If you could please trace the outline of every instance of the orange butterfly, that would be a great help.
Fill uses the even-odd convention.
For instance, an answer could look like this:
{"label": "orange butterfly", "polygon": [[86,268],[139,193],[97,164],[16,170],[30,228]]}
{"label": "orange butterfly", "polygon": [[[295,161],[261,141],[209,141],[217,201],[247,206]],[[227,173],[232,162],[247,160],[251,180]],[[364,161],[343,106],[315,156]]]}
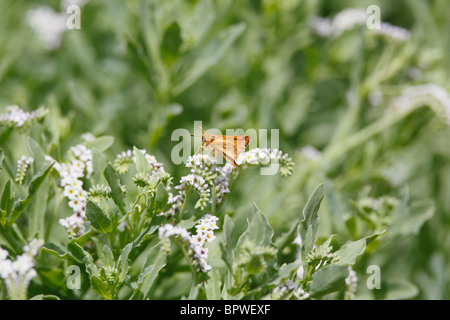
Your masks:
{"label": "orange butterfly", "polygon": [[[213,156],[215,156],[215,152],[216,150],[230,163],[235,167],[238,165],[234,162],[240,153],[244,151],[249,144],[251,140],[250,136],[244,135],[229,136],[225,135],[214,135],[207,132],[202,132],[201,138],[203,143],[200,147],[204,149],[209,149],[213,151]],[[203,130],[201,126],[199,127]]]}

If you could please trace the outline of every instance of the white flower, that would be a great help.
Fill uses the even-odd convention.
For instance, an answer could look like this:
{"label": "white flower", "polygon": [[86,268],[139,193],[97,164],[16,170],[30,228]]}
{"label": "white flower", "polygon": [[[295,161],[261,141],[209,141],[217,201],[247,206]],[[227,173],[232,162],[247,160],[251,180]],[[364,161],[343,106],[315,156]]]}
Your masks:
{"label": "white flower", "polygon": [[[338,12],[332,19],[326,18],[314,17],[309,24],[310,28],[317,34],[320,36],[330,38],[337,38],[346,31],[352,29],[357,26],[365,25],[368,18],[368,14],[364,8],[348,8]],[[386,37],[395,41],[408,41],[410,38],[410,32],[407,30],[381,21],[379,30],[376,28],[372,30],[375,33]]]}
{"label": "white flower", "polygon": [[203,235],[204,239],[208,242],[211,242],[216,238],[213,231],[212,230],[208,230],[203,233]]}
{"label": "white flower", "polygon": [[0,114],[0,123],[12,127],[17,127],[15,128],[25,127],[34,121],[42,119],[48,112],[48,109],[40,108],[31,112],[26,112],[22,109],[16,105],[12,106],[8,106],[6,109],[7,112],[4,114]]}
{"label": "white flower", "polygon": [[33,239],[29,244],[24,247],[24,253],[16,258],[15,262],[7,259],[8,253],[6,250],[0,249],[0,277],[4,280],[9,293],[11,295],[10,299],[26,299],[26,294],[29,283],[36,275],[36,271],[34,269],[34,264],[33,257],[37,255],[39,248],[44,244],[42,240]]}
{"label": "white flower", "polygon": [[312,146],[306,146],[301,148],[300,153],[306,158],[315,161],[319,161],[322,157],[322,153],[318,150]]}
{"label": "white flower", "polygon": [[201,271],[206,272],[212,268],[207,264],[208,253],[208,249],[204,247],[205,243],[213,241],[216,238],[214,234],[213,230],[218,228],[216,224],[218,218],[209,214],[208,214],[201,218],[196,226],[197,233],[195,235],[191,235],[186,229],[168,224],[159,227],[158,234],[161,241],[165,244],[172,237],[177,236],[181,237],[192,251],[192,258],[198,266]]}
{"label": "white flower", "polygon": [[66,229],[70,235],[74,237],[79,236],[85,233],[85,218],[82,216],[75,213],[75,214],[64,219],[60,219],[59,222]]}
{"label": "white flower", "polygon": [[[450,94],[443,88],[434,84],[424,84],[411,87],[404,91],[402,95],[394,99],[391,104],[391,108],[403,112],[408,111],[426,104],[430,106],[434,112],[444,117],[450,126]],[[438,103],[428,103],[430,98],[436,101]]]}
{"label": "white flower", "polygon": [[44,44],[45,47],[50,50],[53,50],[59,47],[61,43],[62,36],[65,30],[67,30],[66,21],[66,13],[58,13],[54,11],[51,7],[45,6],[39,6],[39,7],[32,9],[27,12],[27,21],[31,28],[33,29]]}
{"label": "white flower", "polygon": [[92,133],[88,132],[87,132],[83,134],[81,134],[81,138],[86,142],[90,142],[95,140],[96,139],[94,135]]}

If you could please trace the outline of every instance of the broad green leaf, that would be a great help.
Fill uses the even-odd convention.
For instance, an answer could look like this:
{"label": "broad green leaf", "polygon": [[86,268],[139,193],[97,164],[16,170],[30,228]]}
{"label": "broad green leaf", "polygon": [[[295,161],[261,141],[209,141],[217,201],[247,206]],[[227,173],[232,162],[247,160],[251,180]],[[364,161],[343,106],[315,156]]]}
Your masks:
{"label": "broad green leaf", "polygon": [[385,233],[387,229],[384,229],[379,232],[375,233],[371,235],[355,241],[344,244],[340,249],[335,252],[339,259],[337,263],[339,265],[351,265],[355,264],[357,257],[361,255],[365,252],[367,245]]}
{"label": "broad green leaf", "polygon": [[93,289],[103,297],[111,301],[113,298],[110,293],[109,289],[106,283],[100,278],[100,274],[99,270],[96,265],[92,256],[80,246],[76,244],[82,251],[84,256],[83,261],[85,265],[88,275],[89,273],[90,283]]}
{"label": "broad green leaf", "polygon": [[297,222],[293,224],[289,231],[282,235],[275,241],[275,245],[278,249],[280,251],[284,249],[286,247],[292,244],[298,234],[298,227],[300,222],[298,220]]}
{"label": "broad green leaf", "polygon": [[119,208],[122,214],[124,215],[127,213],[126,208],[125,195],[121,188],[120,184],[120,180],[119,176],[110,163],[109,162],[104,171],[104,175],[111,189],[111,196],[114,202]]}
{"label": "broad green leaf", "polygon": [[102,136],[96,138],[92,141],[90,141],[86,143],[86,147],[90,149],[94,149],[95,148],[103,152],[109,148],[114,142],[114,137],[112,136]]}
{"label": "broad green leaf", "polygon": [[90,278],[90,283],[93,289],[103,297],[109,300],[113,300],[113,297],[112,297],[108,286],[99,276],[95,275],[91,275]]}
{"label": "broad green leaf", "polygon": [[148,226],[139,234],[133,242],[133,247],[138,247],[147,239],[158,229],[161,224],[167,221],[167,217],[163,215],[157,215],[152,217],[150,222]]}
{"label": "broad green leaf", "polygon": [[130,252],[133,247],[133,243],[128,243],[122,250],[121,254],[118,259],[116,267],[118,272],[117,279],[118,282],[121,283],[123,282],[128,272],[129,266],[128,257]]}
{"label": "broad green leaf", "polygon": [[114,268],[115,266],[115,260],[112,252],[109,246],[108,245],[104,245],[102,253],[102,266]]}
{"label": "broad green leaf", "polygon": [[298,270],[301,264],[298,260],[293,262],[286,264],[281,265],[276,275],[276,278],[269,283],[273,285],[277,285],[282,284],[284,280],[289,279],[290,279],[293,274]]}
{"label": "broad green leaf", "polygon": [[321,297],[326,294],[337,291],[341,289],[345,286],[345,279],[348,275],[348,267],[344,266],[332,265],[323,268],[314,273],[312,277],[312,281],[309,287],[309,292],[312,297],[317,298]]}
{"label": "broad green leaf", "polygon": [[136,168],[137,172],[150,173],[153,171],[153,168],[145,156],[143,152],[139,149],[135,147],[133,148],[136,160]]}
{"label": "broad green leaf", "polygon": [[136,287],[131,298],[132,299],[146,299],[150,297],[152,287],[154,282],[160,271],[166,264],[166,255],[162,249],[159,243],[150,250],[148,254],[147,259],[143,266],[137,282]]}
{"label": "broad green leaf", "polygon": [[[178,76],[179,81],[175,86],[173,90],[174,95],[178,95],[190,86],[215,64],[217,64],[224,54],[242,33],[245,29],[245,23],[240,23],[231,26],[222,31],[217,35],[215,36],[213,40],[200,50],[194,61],[189,63],[189,68]],[[185,66],[187,62],[182,60]]]}
{"label": "broad green leaf", "polygon": [[41,250],[45,251],[60,258],[68,260],[78,262],[76,263],[80,263],[83,261],[76,257],[63,246],[59,244],[55,243],[46,243],[42,248]]}
{"label": "broad green leaf", "polygon": [[337,263],[337,264],[342,265],[353,265],[355,262],[357,257],[364,253],[364,252],[366,248],[366,241],[365,239],[361,239],[356,241],[348,243],[344,245],[338,250],[334,253],[338,256],[339,259]]}
{"label": "broad green leaf", "polygon": [[299,232],[301,239],[302,244],[301,248],[302,260],[306,262],[306,255],[311,252],[314,246],[315,242],[317,238],[317,232],[319,224],[318,210],[319,210],[321,202],[324,196],[323,187],[321,183],[309,197],[307,202],[303,210],[304,220],[302,220],[299,226]]}
{"label": "broad green leaf", "polygon": [[161,181],[156,188],[155,203],[157,207],[157,208],[162,209],[167,205],[167,202],[169,195],[163,183]]}
{"label": "broad green leaf", "polygon": [[20,199],[15,202],[12,211],[11,215],[7,222],[10,227],[26,208],[35,194],[36,194],[39,188],[49,173],[53,165],[53,162],[44,168],[33,177],[28,187],[28,195],[24,199]]}
{"label": "broad green leaf", "polygon": [[424,223],[428,220],[434,215],[435,209],[435,203],[431,200],[423,200],[425,201],[418,202],[411,205],[403,214],[397,213],[392,224],[390,231],[390,236],[405,236],[417,234]]}
{"label": "broad green leaf", "polygon": [[34,160],[33,164],[36,169],[41,168],[48,164],[47,160],[45,160],[45,154],[40,146],[35,140],[30,137],[28,137],[27,142],[28,143],[28,147],[30,150],[32,154]]}
{"label": "broad green leaf", "polygon": [[232,250],[234,246],[233,245],[233,239],[234,223],[232,219],[231,219],[229,215],[225,215],[223,227],[224,238],[225,238],[227,249]]}
{"label": "broad green leaf", "polygon": [[[42,183],[36,195],[33,199],[30,204],[30,208],[27,215],[29,220],[29,234],[34,235],[38,234],[43,238],[45,233],[46,223],[45,214],[47,209],[48,189],[49,188],[48,177],[46,177]],[[43,151],[37,142],[31,138],[28,138],[28,145],[34,159],[34,163],[33,164],[35,168],[39,168],[43,167],[49,163],[45,159],[45,155]]]}
{"label": "broad green leaf", "polygon": [[113,226],[111,221],[107,214],[98,206],[93,202],[89,199],[86,206],[86,215],[89,220],[94,228],[100,232],[103,233],[107,233],[112,231]]}
{"label": "broad green leaf", "polygon": [[386,293],[383,299],[388,300],[400,300],[411,299],[417,296],[419,292],[419,290],[414,284],[409,281],[405,279],[397,278],[399,279],[387,279],[386,281],[382,281],[381,288]]}
{"label": "broad green leaf", "polygon": [[221,296],[221,280],[220,273],[218,268],[213,267],[208,273],[208,274],[210,278],[206,281],[205,285],[205,289],[206,297],[209,300],[220,300]]}
{"label": "broad green leaf", "polygon": [[93,170],[92,177],[91,182],[92,180],[92,185],[103,184],[105,183],[104,174],[104,172],[108,162],[108,160],[104,153],[99,150],[100,149],[94,148],[92,149],[93,163]]}
{"label": "broad green leaf", "polygon": [[244,232],[239,239],[237,246],[237,250],[239,250],[244,241],[249,241],[258,246],[272,246],[272,239],[274,232],[263,213],[257,208],[256,204],[254,204],[254,215],[252,219],[249,223],[247,228]]}

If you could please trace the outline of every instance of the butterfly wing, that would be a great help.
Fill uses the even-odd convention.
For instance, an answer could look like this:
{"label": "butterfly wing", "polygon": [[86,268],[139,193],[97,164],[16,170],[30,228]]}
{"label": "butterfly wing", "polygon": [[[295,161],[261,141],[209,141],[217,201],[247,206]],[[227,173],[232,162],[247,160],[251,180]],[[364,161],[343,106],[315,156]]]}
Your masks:
{"label": "butterfly wing", "polygon": [[235,167],[237,166],[235,161],[239,154],[249,145],[250,141],[250,137],[245,135],[239,136],[215,136],[214,142],[213,140],[210,145],[216,150],[221,153],[224,158]]}

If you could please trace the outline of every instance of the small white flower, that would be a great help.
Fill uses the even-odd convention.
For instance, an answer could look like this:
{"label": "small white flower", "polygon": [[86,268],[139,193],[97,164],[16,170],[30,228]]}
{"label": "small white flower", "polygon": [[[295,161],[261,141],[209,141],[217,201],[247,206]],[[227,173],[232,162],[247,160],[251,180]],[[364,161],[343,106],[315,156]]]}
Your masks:
{"label": "small white flower", "polygon": [[96,139],[94,135],[92,133],[88,132],[87,133],[81,134],[81,138],[86,142],[90,142],[95,140]]}
{"label": "small white flower", "polygon": [[47,49],[53,50],[59,47],[61,43],[61,39],[64,32],[67,28],[66,23],[66,17],[65,13],[58,13],[54,11],[51,7],[45,6],[41,6],[27,11],[27,21],[31,28],[35,31],[38,36],[42,41]]}

